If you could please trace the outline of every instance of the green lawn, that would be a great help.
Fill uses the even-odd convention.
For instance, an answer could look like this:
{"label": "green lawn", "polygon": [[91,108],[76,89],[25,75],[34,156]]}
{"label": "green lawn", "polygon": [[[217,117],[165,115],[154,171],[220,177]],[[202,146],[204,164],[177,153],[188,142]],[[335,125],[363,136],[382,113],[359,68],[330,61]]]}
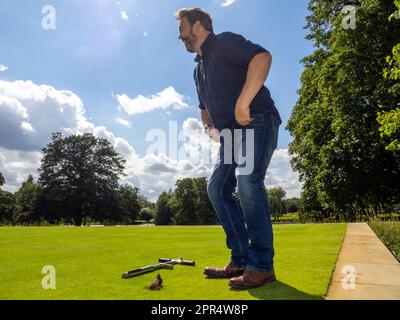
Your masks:
{"label": "green lawn", "polygon": [[[0,228],[0,299],[195,299],[322,299],[326,293],[347,224],[326,224],[310,225],[274,225],[275,249],[275,270],[279,281],[267,286],[247,291],[231,291],[225,279],[214,280],[204,278],[203,273],[204,266],[222,266],[228,261],[229,252],[225,245],[225,236],[220,226],[191,227],[8,227]],[[142,266],[156,263],[159,257],[183,258],[196,261],[197,267],[176,265],[174,270],[161,270],[164,286],[161,291],[151,291],[145,288],[156,278],[156,272],[125,280],[120,275],[125,271]],[[44,265],[53,265],[56,269],[56,290],[44,290],[41,284],[43,276],[41,270]]]}

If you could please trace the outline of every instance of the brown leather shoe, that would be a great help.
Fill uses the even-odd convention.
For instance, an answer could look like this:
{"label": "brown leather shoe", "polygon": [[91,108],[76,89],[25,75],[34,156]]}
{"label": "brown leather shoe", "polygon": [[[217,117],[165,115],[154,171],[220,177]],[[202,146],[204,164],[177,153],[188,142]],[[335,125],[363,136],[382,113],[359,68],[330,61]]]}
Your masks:
{"label": "brown leather shoe", "polygon": [[245,271],[245,269],[232,264],[229,264],[222,268],[205,267],[204,274],[208,276],[210,278],[229,278],[241,276]]}
{"label": "brown leather shoe", "polygon": [[231,278],[229,284],[232,288],[241,290],[245,290],[254,288],[259,287],[272,282],[276,281],[275,271],[269,272],[257,272],[250,270],[246,269],[245,273],[241,276]]}

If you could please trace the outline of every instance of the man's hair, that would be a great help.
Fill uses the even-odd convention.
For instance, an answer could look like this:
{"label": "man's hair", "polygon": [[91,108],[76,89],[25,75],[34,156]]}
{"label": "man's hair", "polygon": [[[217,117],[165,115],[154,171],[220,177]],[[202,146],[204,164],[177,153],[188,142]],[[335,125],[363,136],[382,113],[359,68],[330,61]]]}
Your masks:
{"label": "man's hair", "polygon": [[188,22],[193,26],[198,20],[204,28],[204,29],[208,31],[213,32],[213,25],[211,16],[208,12],[203,9],[199,8],[182,8],[175,13],[175,18],[179,21],[183,19],[183,18],[187,18]]}

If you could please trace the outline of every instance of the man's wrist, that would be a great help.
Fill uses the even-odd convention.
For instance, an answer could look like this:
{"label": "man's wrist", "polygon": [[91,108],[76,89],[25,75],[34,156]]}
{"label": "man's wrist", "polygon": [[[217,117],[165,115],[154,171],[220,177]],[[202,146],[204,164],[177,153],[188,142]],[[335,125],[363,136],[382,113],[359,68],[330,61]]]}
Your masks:
{"label": "man's wrist", "polygon": [[245,107],[250,106],[251,102],[253,99],[250,98],[247,93],[242,92],[237,101],[237,106],[238,106],[242,107],[247,106]]}

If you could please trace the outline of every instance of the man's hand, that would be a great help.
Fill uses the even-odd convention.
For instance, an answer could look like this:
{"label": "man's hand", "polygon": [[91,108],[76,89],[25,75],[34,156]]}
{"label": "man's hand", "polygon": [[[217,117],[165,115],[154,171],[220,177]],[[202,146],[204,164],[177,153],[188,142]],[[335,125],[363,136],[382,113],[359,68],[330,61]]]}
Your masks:
{"label": "man's hand", "polygon": [[205,133],[212,139],[216,142],[220,142],[220,135],[218,130],[212,127],[207,126],[206,128],[205,126]]}
{"label": "man's hand", "polygon": [[251,119],[250,114],[250,105],[247,103],[241,102],[240,99],[239,99],[236,105],[235,111],[235,115],[236,121],[239,125],[244,126],[250,124],[253,119]]}

